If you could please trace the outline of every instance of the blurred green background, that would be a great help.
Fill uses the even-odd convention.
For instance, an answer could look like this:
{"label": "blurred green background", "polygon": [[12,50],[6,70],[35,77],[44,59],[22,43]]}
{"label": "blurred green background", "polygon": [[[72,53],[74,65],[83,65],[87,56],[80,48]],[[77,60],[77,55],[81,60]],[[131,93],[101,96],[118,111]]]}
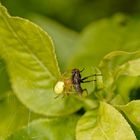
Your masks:
{"label": "blurred green background", "polygon": [[79,31],[83,29],[86,25],[93,21],[99,20],[100,18],[112,16],[114,14],[119,12],[131,15],[139,15],[140,9],[140,1],[138,0],[13,0],[15,1],[9,0],[1,0],[2,4],[6,6],[9,10],[12,15],[16,15],[24,17],[27,17],[30,12],[38,14],[43,15],[63,24],[69,28]]}
{"label": "blurred green background", "polygon": [[[2,4],[6,7],[11,15],[27,18],[34,22],[46,30],[50,35],[53,39],[59,63],[61,70],[63,71],[68,67],[80,67],[80,63],[81,58],[83,67],[87,67],[87,60],[92,63],[93,66],[98,64],[101,58],[107,53],[113,50],[116,50],[124,47],[126,51],[133,50],[138,47],[140,42],[134,38],[139,38],[138,33],[140,12],[140,0],[13,0],[0,0]],[[126,45],[121,45],[126,42],[127,36],[129,42],[130,46]],[[101,20],[106,18],[110,18],[107,20]],[[94,56],[94,53],[99,54]],[[95,52],[91,51],[95,49]],[[138,28],[135,28],[136,25]],[[130,33],[128,37],[129,31]]]}

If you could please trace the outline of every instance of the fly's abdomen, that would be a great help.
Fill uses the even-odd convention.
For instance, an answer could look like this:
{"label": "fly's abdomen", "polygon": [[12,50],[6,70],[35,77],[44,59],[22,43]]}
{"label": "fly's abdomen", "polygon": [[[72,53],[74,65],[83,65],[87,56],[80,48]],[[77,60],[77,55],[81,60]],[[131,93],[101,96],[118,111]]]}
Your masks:
{"label": "fly's abdomen", "polygon": [[74,84],[76,85],[73,85],[76,92],[80,94],[82,94],[83,90],[79,84]]}

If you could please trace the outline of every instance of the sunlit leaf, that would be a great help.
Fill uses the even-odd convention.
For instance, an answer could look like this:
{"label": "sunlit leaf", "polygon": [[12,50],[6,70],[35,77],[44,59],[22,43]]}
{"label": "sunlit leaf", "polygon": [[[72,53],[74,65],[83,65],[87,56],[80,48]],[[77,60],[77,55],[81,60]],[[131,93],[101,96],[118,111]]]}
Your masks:
{"label": "sunlit leaf", "polygon": [[[62,70],[64,70],[69,63],[70,60],[69,60],[73,54],[72,52],[75,52],[76,48],[75,44],[76,44],[79,38],[79,34],[76,32],[69,29],[54,21],[46,17],[40,15],[34,14],[29,14],[29,19],[30,19],[34,22],[40,26],[46,31],[50,34],[54,41],[54,45],[56,49],[57,56],[59,61],[59,65]],[[63,49],[63,54],[62,52]]]}
{"label": "sunlit leaf", "polygon": [[11,88],[11,85],[10,84],[8,75],[4,61],[1,59],[0,60],[0,99],[1,99],[6,96],[7,90],[8,92]]}
{"label": "sunlit leaf", "polygon": [[[132,52],[118,51],[114,51],[112,52],[111,52],[104,56],[104,57],[99,64],[99,68],[100,68],[104,76],[104,79],[106,79],[106,82],[110,83],[116,81],[119,76],[124,74],[125,72],[128,76],[127,72],[128,73],[127,71],[131,71],[132,67],[133,67],[133,72],[134,70],[134,66],[135,62],[133,63],[133,61],[131,60],[138,59],[140,56],[140,51]],[[133,66],[132,66],[132,62],[133,64]]]}
{"label": "sunlit leaf", "polygon": [[107,103],[101,102],[99,109],[99,111],[95,110],[88,112],[78,121],[76,132],[76,139],[79,140],[107,140],[136,140],[135,134],[127,122],[124,118],[117,110]]}
{"label": "sunlit leaf", "polygon": [[117,67],[122,64],[128,61],[129,60],[133,59],[138,55],[140,54],[139,50],[138,52],[133,52],[117,51],[113,51],[104,56],[102,60],[100,61],[99,66],[102,70],[104,73],[104,71],[109,73],[109,71],[111,72],[117,68],[115,67]]}
{"label": "sunlit leaf", "polygon": [[121,70],[122,72],[122,74],[130,76],[140,76],[140,58],[138,59],[137,59],[129,61],[121,66],[119,69],[123,69]]}
{"label": "sunlit leaf", "polygon": [[74,140],[75,138],[75,128],[78,117],[76,116],[72,116],[63,118],[49,119],[43,119],[37,120],[31,123],[30,124],[30,125],[24,128],[19,131],[18,131],[12,135],[7,139],[5,140],[34,140],[32,139],[41,140]]}
{"label": "sunlit leaf", "polygon": [[117,107],[124,112],[127,117],[136,127],[140,129],[140,100],[135,100],[133,101],[132,101],[125,105],[119,106],[117,106]]}
{"label": "sunlit leaf", "polygon": [[[135,76],[138,76],[139,71],[137,67],[136,69],[135,60],[136,60],[140,58],[140,52],[138,51],[133,52],[117,51],[113,51],[104,56],[104,57],[101,62],[100,61],[99,67],[101,70],[103,74],[104,81],[107,89],[113,93],[113,95],[115,90],[116,94],[121,94],[122,99],[123,97],[124,102],[128,100],[129,98],[129,93],[128,93],[131,88],[133,88],[136,83],[137,80],[138,82],[138,78],[136,77],[137,78],[130,77],[132,78],[125,77],[128,76],[134,76],[134,75],[134,71],[136,75]],[[122,75],[126,75],[124,76],[121,78]],[[138,66],[138,61],[137,64]],[[131,82],[134,81],[133,83]],[[110,98],[112,98],[111,96]],[[138,83],[137,84],[138,86]]]}
{"label": "sunlit leaf", "polygon": [[21,18],[9,16],[5,8],[0,5],[0,32],[1,36],[0,39],[0,47],[1,51],[0,54],[3,58],[5,60],[12,85],[12,87],[17,96],[22,102],[24,104],[28,107],[35,112],[43,114],[56,116],[59,115],[69,114],[74,112],[81,107],[77,100],[73,98],[61,98],[55,99],[55,95],[53,91],[54,82],[60,78],[60,74],[55,54],[52,42],[50,37],[40,28],[36,25],[27,20]]}

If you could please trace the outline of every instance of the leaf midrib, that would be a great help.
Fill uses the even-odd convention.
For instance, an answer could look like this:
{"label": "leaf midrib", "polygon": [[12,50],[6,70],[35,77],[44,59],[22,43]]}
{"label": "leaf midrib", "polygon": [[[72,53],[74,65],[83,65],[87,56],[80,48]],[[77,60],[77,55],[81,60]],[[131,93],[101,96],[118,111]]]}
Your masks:
{"label": "leaf midrib", "polygon": [[[50,72],[48,68],[46,67],[45,66],[39,58],[28,48],[28,45],[25,45],[20,37],[15,31],[11,24],[10,25],[10,21],[9,23],[8,21],[2,14],[3,20],[6,24],[8,28],[11,32],[17,41],[17,43],[18,41],[20,45],[23,46],[24,49],[29,53],[30,53],[33,58],[44,70],[46,73],[46,71],[49,72],[49,75],[54,77],[54,75]],[[9,17],[10,19],[12,18],[10,17]]]}

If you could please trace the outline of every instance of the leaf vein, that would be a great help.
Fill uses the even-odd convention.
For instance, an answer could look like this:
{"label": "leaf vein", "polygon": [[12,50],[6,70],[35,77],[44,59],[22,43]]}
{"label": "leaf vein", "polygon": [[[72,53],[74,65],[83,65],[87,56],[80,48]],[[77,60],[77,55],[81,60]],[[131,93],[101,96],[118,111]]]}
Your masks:
{"label": "leaf vein", "polygon": [[49,72],[50,73],[48,74],[53,76],[46,66],[44,66],[44,65],[39,59],[28,47],[28,45],[25,45],[23,42],[21,37],[17,34],[15,30],[10,23],[11,22],[7,22],[9,21],[3,16],[2,16],[4,21],[8,27],[9,29],[12,33],[17,41],[18,41],[21,46],[23,46],[24,49],[29,53],[30,53],[33,58],[44,70],[45,71]]}

